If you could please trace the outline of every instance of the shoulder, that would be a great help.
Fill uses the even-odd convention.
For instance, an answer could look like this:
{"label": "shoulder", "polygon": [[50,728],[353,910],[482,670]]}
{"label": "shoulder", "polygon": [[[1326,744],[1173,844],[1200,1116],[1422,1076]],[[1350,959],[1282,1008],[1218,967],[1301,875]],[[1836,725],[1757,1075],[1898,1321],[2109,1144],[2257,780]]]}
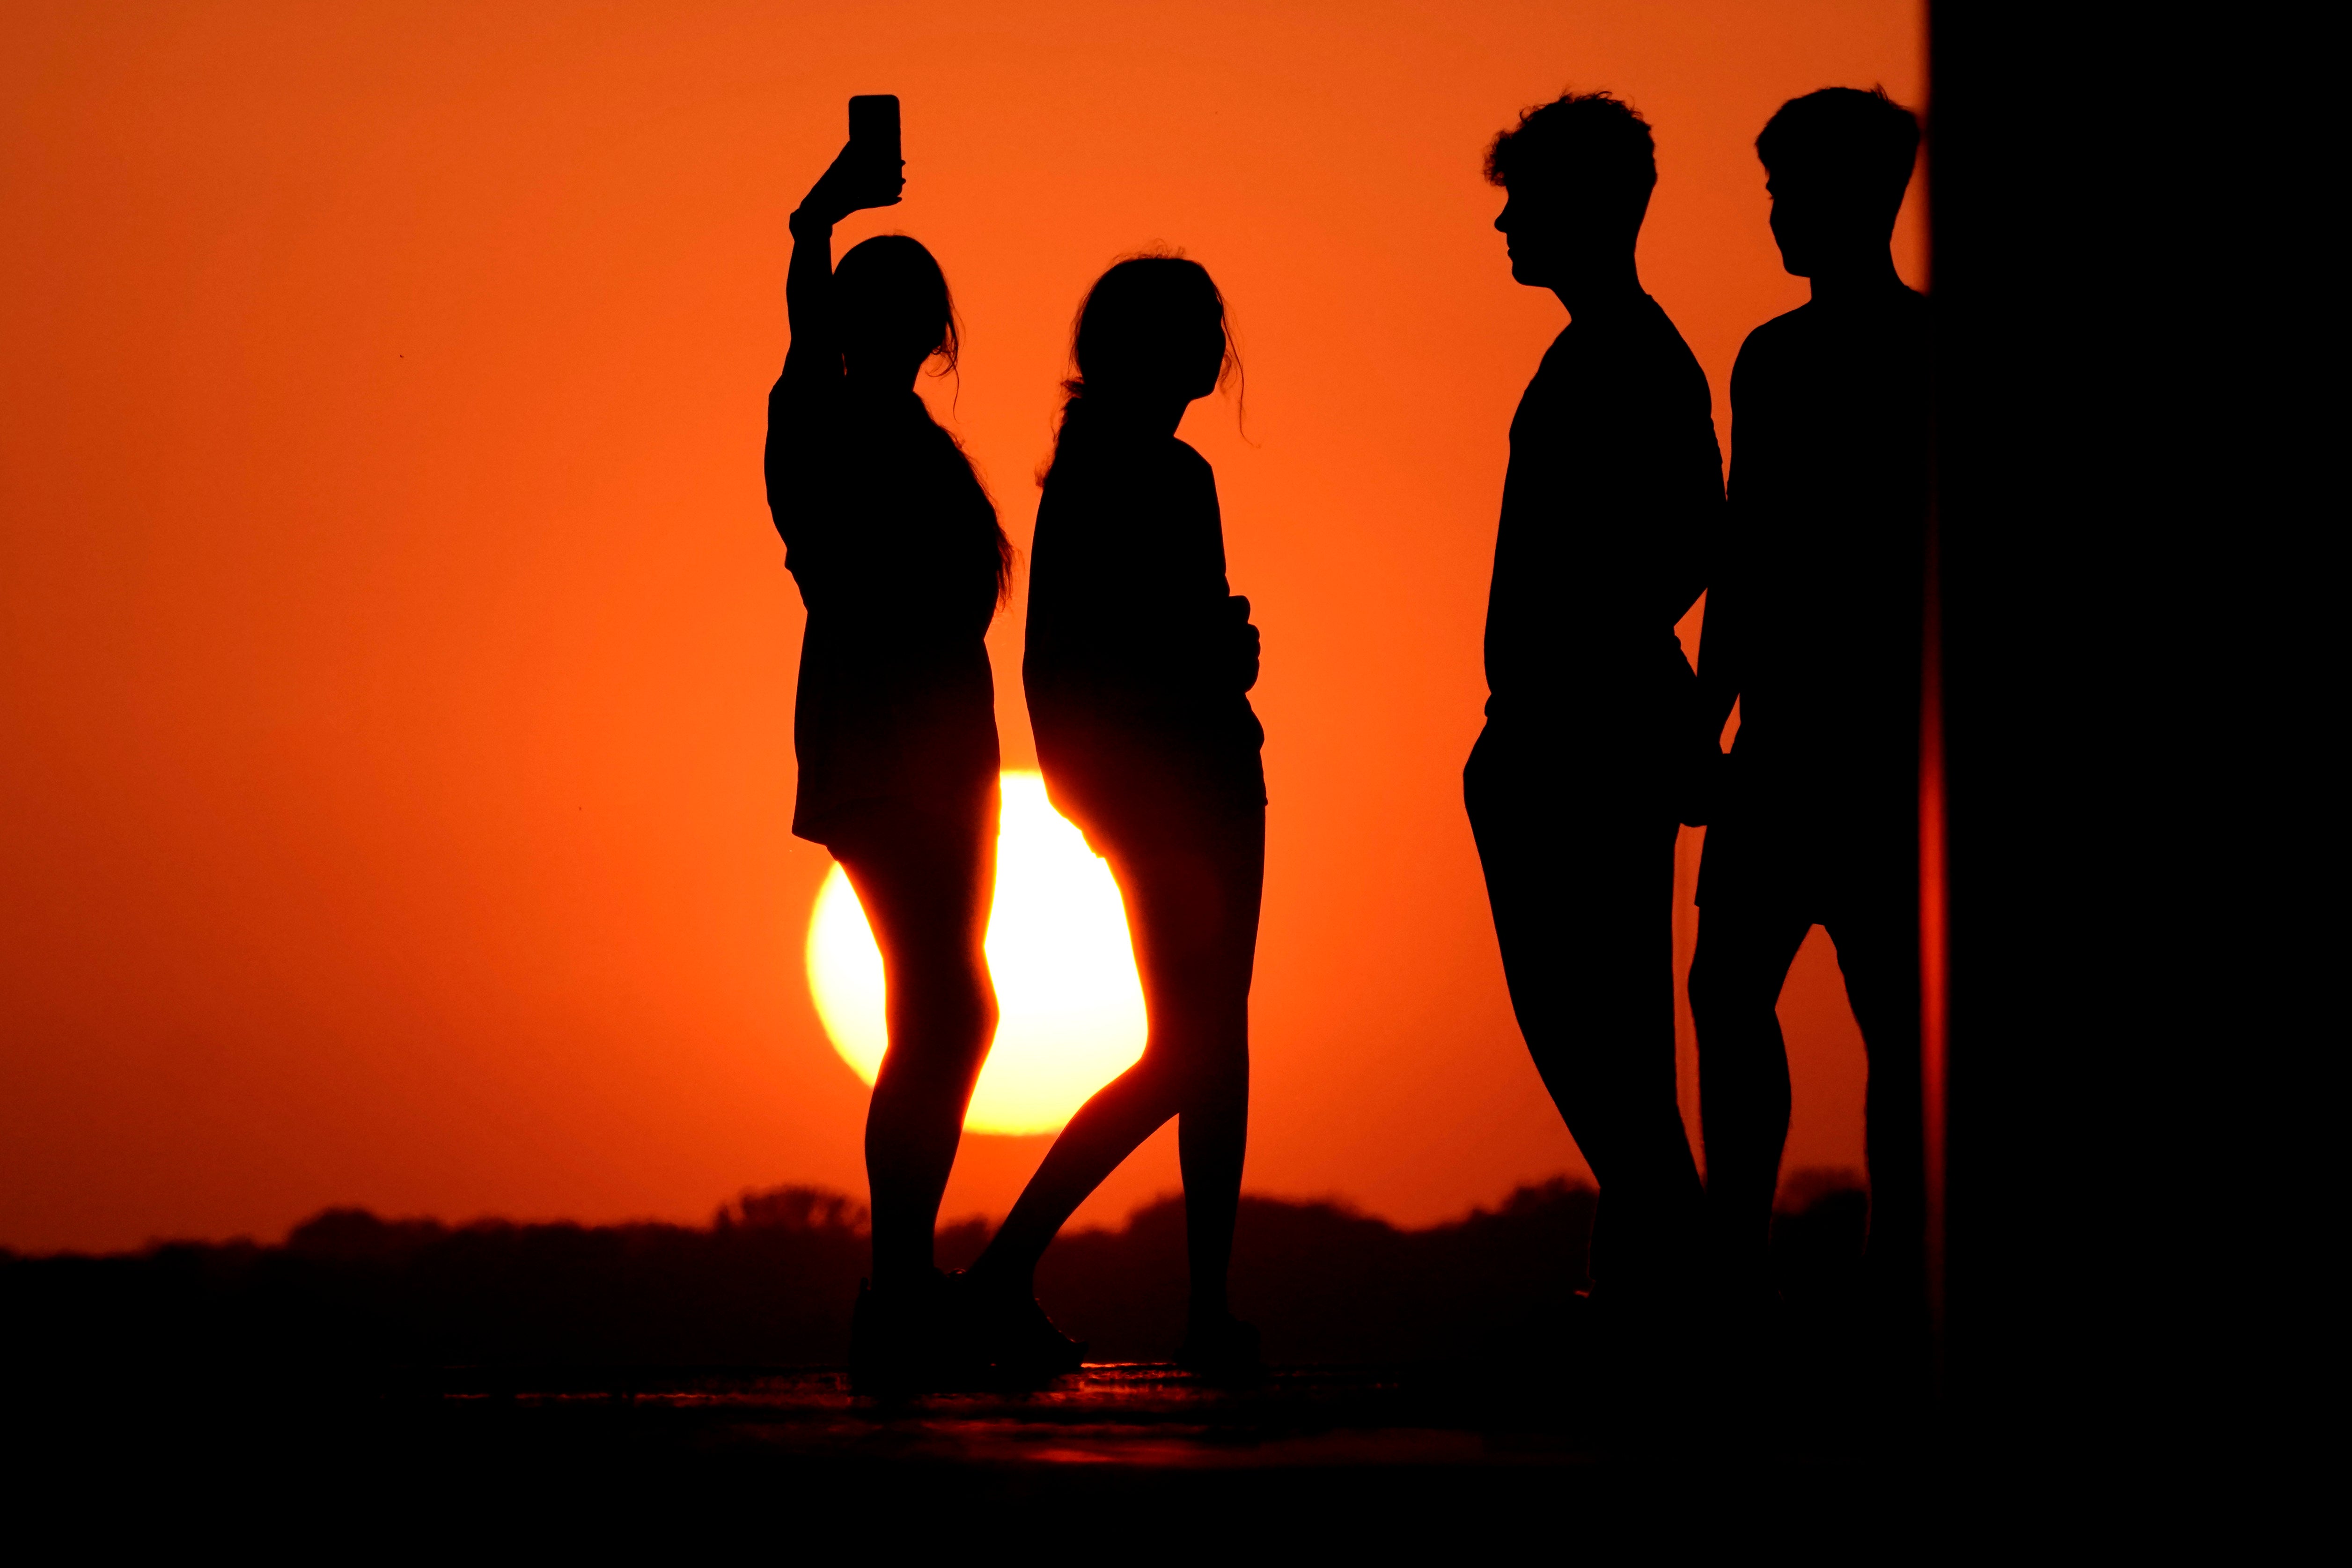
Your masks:
{"label": "shoulder", "polygon": [[1083,460],[1066,443],[1056,448],[1040,481],[1039,528],[1044,528],[1048,518],[1068,508],[1086,488]]}
{"label": "shoulder", "polygon": [[1577,357],[1582,344],[1573,336],[1573,322],[1561,330],[1547,346],[1520,395],[1512,421],[1515,431],[1522,420],[1549,418],[1555,415],[1561,400],[1570,395],[1578,380]]}
{"label": "shoulder", "polygon": [[1711,395],[1704,370],[1685,338],[1663,308],[1651,300],[1641,327],[1644,342],[1643,359],[1651,374],[1667,395],[1684,399],[1694,395],[1711,405]]}
{"label": "shoulder", "polygon": [[910,440],[935,449],[950,447],[961,453],[961,446],[954,434],[919,396],[910,395],[910,401],[897,411],[898,419]]}
{"label": "shoulder", "polygon": [[1059,440],[1041,484],[1033,551],[1038,551],[1048,539],[1086,546],[1087,542],[1098,542],[1102,531],[1094,524],[1107,511],[1117,510],[1118,479],[1115,465],[1108,461],[1099,443],[1066,430]]}
{"label": "shoulder", "polygon": [[1763,323],[1750,332],[1743,342],[1740,357],[1744,360],[1750,357],[1769,358],[1791,352],[1815,332],[1818,315],[1815,307],[1809,302]]}
{"label": "shoulder", "polygon": [[845,416],[841,380],[837,373],[829,376],[821,369],[807,369],[789,363],[770,391],[768,405],[772,432],[780,437],[808,436],[840,426]]}
{"label": "shoulder", "polygon": [[1581,343],[1575,334],[1575,323],[1571,321],[1560,330],[1547,346],[1529,382],[1528,389],[1531,393],[1543,384],[1571,374],[1569,362],[1575,356]]}
{"label": "shoulder", "polygon": [[1181,497],[1185,506],[1203,506],[1213,510],[1217,506],[1216,483],[1213,465],[1194,448],[1180,438],[1171,437],[1164,450],[1162,479],[1171,496]]}
{"label": "shoulder", "polygon": [[1799,353],[1816,328],[1814,308],[1809,303],[1759,325],[1748,335],[1736,360],[1733,374],[1734,387],[1776,375],[1792,355]]}
{"label": "shoulder", "polygon": [[1189,479],[1213,482],[1213,468],[1207,459],[1188,443],[1178,437],[1171,437],[1167,453],[1167,459],[1172,471]]}
{"label": "shoulder", "polygon": [[1041,505],[1058,500],[1066,504],[1076,502],[1099,486],[1104,469],[1097,444],[1082,432],[1066,428],[1059,435],[1041,484]]}

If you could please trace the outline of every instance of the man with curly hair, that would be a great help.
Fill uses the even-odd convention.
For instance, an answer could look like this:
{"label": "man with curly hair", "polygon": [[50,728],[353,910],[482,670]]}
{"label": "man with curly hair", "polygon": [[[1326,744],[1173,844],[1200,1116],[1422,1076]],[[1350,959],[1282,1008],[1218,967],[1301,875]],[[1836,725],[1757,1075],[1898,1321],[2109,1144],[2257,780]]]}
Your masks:
{"label": "man with curly hair", "polygon": [[1487,721],[1465,772],[1465,788],[1515,1013],[1537,1068],[1601,1185],[1590,1301],[1605,1323],[1663,1323],[1686,1304],[1701,1248],[1703,1194],[1678,1109],[1675,1079],[1672,925],[1675,845],[1698,752],[1695,679],[1673,629],[1699,595],[1722,503],[1722,475],[1705,373],[1638,276],[1634,247],[1657,175],[1651,129],[1629,104],[1598,92],[1570,95],[1527,111],[1491,144],[1486,175],[1508,194],[1495,226],[1507,238],[1514,279],[1554,292],[1570,315],[1525,393],[1513,421],[1485,641]]}

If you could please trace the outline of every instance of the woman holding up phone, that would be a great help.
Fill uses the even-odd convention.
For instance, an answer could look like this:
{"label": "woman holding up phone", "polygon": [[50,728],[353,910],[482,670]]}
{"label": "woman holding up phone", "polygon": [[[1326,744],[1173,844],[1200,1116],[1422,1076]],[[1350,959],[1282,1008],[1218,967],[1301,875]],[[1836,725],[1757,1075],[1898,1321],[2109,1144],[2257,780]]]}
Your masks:
{"label": "woman holding up phone", "polygon": [[[991,500],[956,440],[932,419],[913,386],[929,360],[953,366],[959,341],[950,296],[939,264],[919,242],[900,235],[866,239],[833,264],[831,230],[852,211],[897,204],[902,188],[894,100],[854,101],[852,140],[793,214],[787,297],[792,342],[770,399],[765,474],[771,509],[808,614],[793,718],[799,779],[793,832],[825,845],[843,867],[875,931],[885,963],[889,1043],[870,1101],[865,1144],[871,1196],[873,1273],[853,1317],[852,1379],[866,1389],[919,1386],[950,1366],[942,1280],[931,1260],[937,1214],[973,1087],[995,1030],[998,1009],[982,948],[995,868],[999,753],[985,634],[1006,593],[1012,553]],[[877,101],[889,108],[887,138],[868,132]]]}
{"label": "woman holding up phone", "polygon": [[1122,893],[1142,978],[1150,1028],[1142,1059],[1087,1101],[1066,1127],[969,1277],[982,1347],[997,1366],[1041,1373],[1075,1369],[1082,1351],[1050,1324],[1034,1300],[1033,1270],[1060,1226],[1102,1180],[1172,1115],[1179,1119],[1192,1287],[1184,1363],[1210,1374],[1248,1372],[1258,1364],[1257,1335],[1230,1314],[1225,1289],[1245,1143],[1249,1073],[1247,1010],[1263,883],[1265,795],[1260,755],[1264,736],[1245,694],[1257,679],[1258,638],[1245,599],[1230,595],[1213,470],[1175,431],[1189,404],[1217,390],[1236,367],[1222,296],[1203,268],[1178,256],[1147,256],[1119,261],[1093,286],[1078,313],[1066,405],[1034,532],[1024,678],[1042,769],[1052,800],[1108,860]]}

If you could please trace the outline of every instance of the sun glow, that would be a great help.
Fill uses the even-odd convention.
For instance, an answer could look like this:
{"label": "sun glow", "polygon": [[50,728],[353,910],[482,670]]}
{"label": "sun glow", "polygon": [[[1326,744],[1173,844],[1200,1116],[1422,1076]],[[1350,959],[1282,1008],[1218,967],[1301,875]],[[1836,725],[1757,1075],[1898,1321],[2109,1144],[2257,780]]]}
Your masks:
{"label": "sun glow", "polygon": [[[1089,850],[1081,833],[1053,809],[1037,772],[1003,773],[997,879],[985,946],[1002,1011],[999,1028],[965,1121],[968,1131],[1029,1134],[1057,1130],[1093,1092],[1140,1058],[1146,1033],[1145,1009],[1121,901],[1107,864]],[[839,865],[829,871],[814,903],[806,946],[807,978],[822,1021],[836,1050],[866,1083],[873,1083],[887,1046],[883,966],[864,911]]]}

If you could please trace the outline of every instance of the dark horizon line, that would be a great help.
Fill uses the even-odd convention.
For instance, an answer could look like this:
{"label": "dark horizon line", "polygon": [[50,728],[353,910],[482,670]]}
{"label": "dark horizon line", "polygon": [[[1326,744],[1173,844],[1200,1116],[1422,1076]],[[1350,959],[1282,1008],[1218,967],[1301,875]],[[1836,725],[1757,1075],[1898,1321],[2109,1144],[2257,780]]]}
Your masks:
{"label": "dark horizon line", "polygon": [[[715,1234],[739,1229],[836,1230],[865,1237],[870,1221],[866,1205],[835,1189],[808,1184],[782,1184],[770,1188],[746,1188],[717,1205],[705,1224],[650,1217],[593,1222],[568,1217],[520,1218],[489,1213],[454,1222],[433,1215],[382,1215],[363,1205],[329,1204],[295,1221],[277,1241],[262,1241],[247,1233],[222,1237],[152,1237],[138,1247],[100,1250],[68,1247],[33,1253],[0,1243],[0,1263],[151,1258],[174,1250],[279,1252],[301,1250],[304,1237],[358,1227],[383,1234],[404,1234],[415,1243],[470,1233],[551,1231]],[[1302,1196],[1244,1190],[1243,1204],[1297,1212],[1323,1212],[1410,1237],[1454,1229],[1564,1192],[1594,1190],[1590,1176],[1562,1171],[1548,1178],[1517,1183],[1496,1204],[1473,1204],[1460,1214],[1422,1225],[1405,1225],[1339,1194]],[[1848,1166],[1807,1166],[1783,1174],[1775,1212],[1800,1213],[1827,1195],[1868,1190],[1864,1172]],[[1133,1232],[1159,1210],[1183,1203],[1181,1189],[1170,1189],[1134,1203],[1119,1224],[1074,1226],[1069,1234],[1115,1237]],[[941,1241],[990,1234],[1003,1215],[979,1211],[939,1221]]]}

